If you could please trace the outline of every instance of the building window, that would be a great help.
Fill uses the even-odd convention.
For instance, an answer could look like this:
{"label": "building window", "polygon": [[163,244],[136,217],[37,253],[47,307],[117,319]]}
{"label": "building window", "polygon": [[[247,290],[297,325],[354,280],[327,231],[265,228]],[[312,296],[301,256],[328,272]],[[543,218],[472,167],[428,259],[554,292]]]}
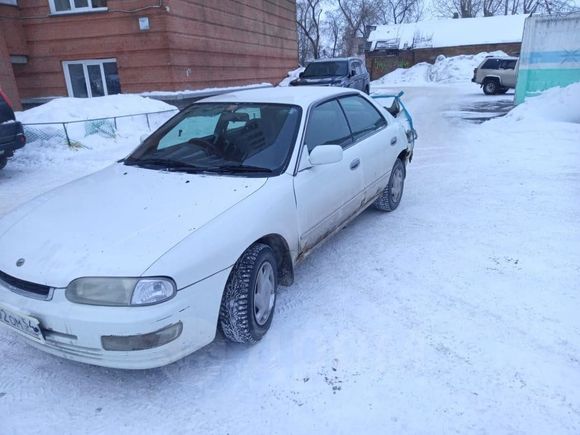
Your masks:
{"label": "building window", "polygon": [[72,61],[63,62],[64,73],[69,96],[73,97],[82,98],[102,96],[121,93],[120,83],[116,59],[106,59],[102,60],[94,60]]}
{"label": "building window", "polygon": [[107,9],[107,0],[49,0],[51,12],[53,14],[61,14],[81,12],[93,12],[105,10]]}

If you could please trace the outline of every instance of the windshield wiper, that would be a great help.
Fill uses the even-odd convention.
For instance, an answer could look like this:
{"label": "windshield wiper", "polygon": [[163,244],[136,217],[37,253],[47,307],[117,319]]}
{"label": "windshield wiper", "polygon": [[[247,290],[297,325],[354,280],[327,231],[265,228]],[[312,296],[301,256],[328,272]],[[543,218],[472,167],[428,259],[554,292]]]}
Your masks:
{"label": "windshield wiper", "polygon": [[138,166],[155,167],[170,171],[179,171],[190,172],[199,171],[205,168],[200,167],[175,160],[159,158],[133,159],[129,158],[123,162],[127,165],[134,166],[132,165]]}
{"label": "windshield wiper", "polygon": [[226,172],[230,173],[233,172],[256,173],[264,173],[262,172],[271,173],[274,171],[269,168],[253,166],[243,165],[220,165],[222,166],[207,167],[203,167],[203,170],[209,171],[222,172]]}

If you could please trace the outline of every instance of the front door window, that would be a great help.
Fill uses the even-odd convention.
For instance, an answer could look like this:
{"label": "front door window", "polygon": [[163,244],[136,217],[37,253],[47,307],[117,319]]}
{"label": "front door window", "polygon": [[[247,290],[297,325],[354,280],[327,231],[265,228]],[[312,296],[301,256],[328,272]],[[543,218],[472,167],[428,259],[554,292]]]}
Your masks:
{"label": "front door window", "polygon": [[121,90],[116,59],[108,59],[106,60],[93,60],[64,62],[63,65],[69,96],[81,98],[102,96],[121,93]]}

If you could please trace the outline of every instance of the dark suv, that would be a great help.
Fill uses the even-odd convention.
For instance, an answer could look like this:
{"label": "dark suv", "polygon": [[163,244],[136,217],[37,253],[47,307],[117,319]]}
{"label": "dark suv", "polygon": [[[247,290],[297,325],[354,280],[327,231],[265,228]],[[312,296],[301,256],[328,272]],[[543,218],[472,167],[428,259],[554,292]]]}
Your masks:
{"label": "dark suv", "polygon": [[317,60],[310,63],[297,79],[290,83],[291,86],[302,86],[306,85],[317,86],[337,86],[358,89],[368,94],[370,91],[370,77],[362,60],[355,58],[336,58],[332,59]]}
{"label": "dark suv", "polygon": [[21,123],[15,120],[14,112],[7,97],[0,88],[0,169],[5,168],[7,161],[7,159],[13,155],[15,150],[21,148],[25,145],[26,141]]}

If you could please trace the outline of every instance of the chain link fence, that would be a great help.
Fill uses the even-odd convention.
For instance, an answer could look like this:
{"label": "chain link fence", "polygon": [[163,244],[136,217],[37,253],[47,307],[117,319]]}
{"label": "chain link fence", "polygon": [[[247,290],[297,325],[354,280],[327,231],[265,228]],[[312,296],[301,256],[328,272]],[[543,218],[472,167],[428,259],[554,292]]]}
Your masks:
{"label": "chain link fence", "polygon": [[22,124],[28,144],[36,141],[49,142],[54,145],[65,145],[72,148],[80,148],[85,147],[84,142],[88,137],[96,135],[106,139],[113,139],[122,134],[133,135],[138,134],[143,135],[148,134],[156,129],[178,112],[177,108],[172,110],[94,119],[75,121],[52,123],[32,123]]}

